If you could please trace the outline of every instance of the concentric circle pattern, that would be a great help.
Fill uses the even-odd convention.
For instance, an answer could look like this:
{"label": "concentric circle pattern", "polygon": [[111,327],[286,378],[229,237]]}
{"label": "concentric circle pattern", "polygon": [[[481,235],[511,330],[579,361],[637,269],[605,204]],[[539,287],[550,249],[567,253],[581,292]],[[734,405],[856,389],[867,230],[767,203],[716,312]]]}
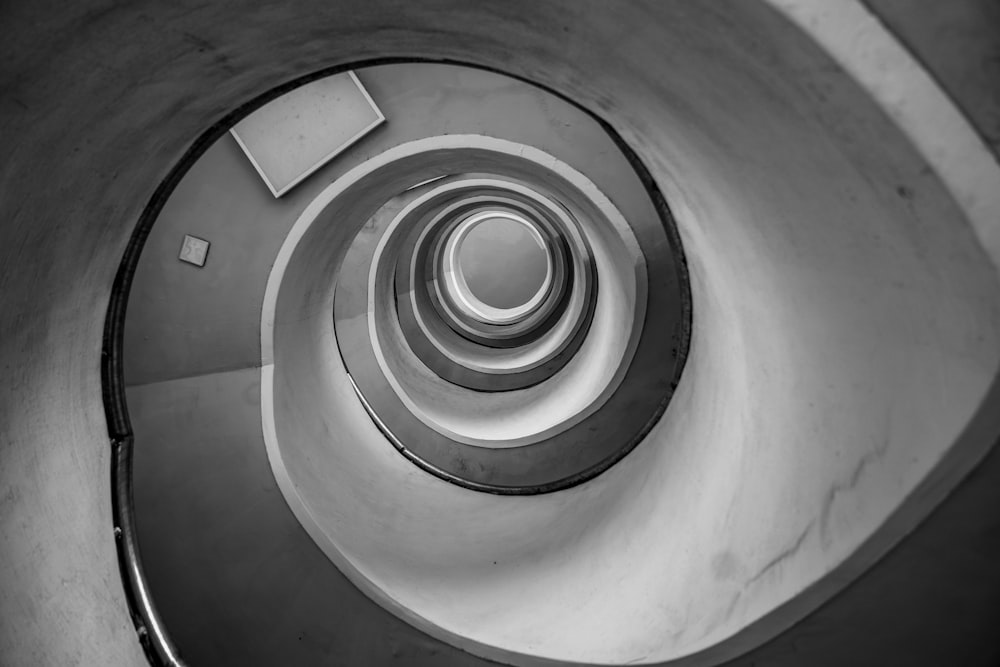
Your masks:
{"label": "concentric circle pattern", "polygon": [[[683,339],[684,315],[677,265],[662,220],[628,221],[586,176],[550,157],[536,161],[523,157],[526,147],[487,140],[505,150],[468,148],[446,151],[451,157],[466,156],[467,168],[416,188],[428,175],[424,169],[415,169],[401,185],[381,191],[383,199],[348,242],[337,276],[333,310],[335,342],[359,399],[388,440],[409,459],[431,473],[473,489],[508,494],[529,494],[562,489],[598,474],[630,450],[667,406],[679,355],[663,355],[663,341]],[[469,273],[480,292],[488,293],[498,305],[489,304],[470,287]]]}
{"label": "concentric circle pattern", "polygon": [[535,225],[513,212],[487,210],[469,218],[449,239],[448,249],[443,258],[449,265],[446,273],[467,289],[468,308],[493,322],[511,322],[523,318],[537,307],[552,285],[552,257],[546,242]]}
{"label": "concentric circle pattern", "polygon": [[[582,246],[582,237],[569,217],[544,199],[532,201],[530,189],[501,181],[484,181],[478,185],[486,189],[481,193],[465,192],[458,201],[447,206],[428,229],[436,233],[427,238],[413,237],[407,255],[412,261],[399,265],[397,273],[397,294],[408,295],[402,311],[422,330],[440,330],[440,324],[446,324],[464,339],[491,348],[521,348],[545,335],[572,298],[572,286],[576,282],[578,304],[592,278],[588,250]],[[453,270],[455,252],[468,230],[478,221],[499,214],[522,220],[532,215],[532,225],[548,256],[548,269],[543,289],[519,308],[493,309],[472,295],[459,270]],[[485,390],[508,388],[496,384],[496,377],[487,377],[480,383],[464,384],[461,374],[454,374],[454,356],[445,364],[437,364],[420,354],[422,360],[439,373],[464,386]],[[450,346],[441,343],[449,335],[442,331],[440,335],[428,335],[433,348],[448,356],[447,350],[459,348],[476,351],[461,340]],[[481,367],[486,374],[492,366],[495,375],[510,375],[516,367],[498,368],[486,361]],[[430,306],[439,317],[422,317]],[[575,273],[572,269],[572,256],[580,267]],[[465,368],[476,369],[467,361]],[[547,203],[549,211],[539,209]],[[450,196],[446,190],[440,196]]]}
{"label": "concentric circle pattern", "polygon": [[[571,499],[599,505],[604,481],[616,479],[634,458],[661,452],[662,441],[647,438],[672,398],[686,356],[690,319],[686,274],[672,222],[656,191],[618,155],[622,171],[596,170],[594,179],[552,154],[524,143],[478,134],[452,134],[403,142],[367,159],[329,184],[302,211],[275,259],[265,291],[262,318],[262,421],[271,468],[297,518],[321,548],[361,589],[399,616],[464,645],[434,609],[447,598],[464,610],[491,603],[476,592],[449,593],[482,563],[477,552],[521,571],[505,554],[542,549],[561,534],[555,529],[541,539],[517,532],[551,514],[536,508],[565,506],[563,517],[597,515]],[[502,233],[491,241],[511,266],[523,267],[520,252],[536,263],[522,286],[487,285],[481,298],[473,291],[462,263],[466,240],[479,224],[500,219],[517,225],[514,236]],[[491,269],[496,280],[516,282],[500,260]],[[387,556],[391,562],[357,556],[359,549]],[[483,513],[496,503],[505,509],[491,521]],[[478,545],[472,552],[453,548],[455,539]],[[474,525],[454,532],[449,516]],[[412,572],[432,572],[433,584]]]}

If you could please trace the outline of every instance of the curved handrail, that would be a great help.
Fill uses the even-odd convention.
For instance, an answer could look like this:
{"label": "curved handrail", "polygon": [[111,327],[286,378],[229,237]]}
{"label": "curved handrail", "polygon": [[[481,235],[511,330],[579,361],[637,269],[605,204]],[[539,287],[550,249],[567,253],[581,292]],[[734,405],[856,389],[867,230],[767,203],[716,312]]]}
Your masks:
{"label": "curved handrail", "polygon": [[[187,667],[169,637],[151,598],[139,554],[132,486],[132,458],[134,439],[127,408],[122,353],[126,311],[131,286],[140,255],[157,216],[183,176],[211,145],[240,119],[271,100],[312,80],[349,70],[351,65],[341,64],[299,77],[272,89],[232,111],[197,137],[160,183],[145,207],[130,237],[111,289],[103,334],[101,365],[102,395],[112,453],[111,462],[112,514],[119,563],[126,601],[141,645],[152,667]],[[372,59],[367,65],[387,64],[407,61],[403,59]]]}
{"label": "curved handrail", "polygon": [[106,322],[102,358],[102,379],[104,403],[112,449],[111,470],[112,494],[112,515],[120,568],[130,613],[141,645],[151,665],[155,667],[186,667],[167,634],[149,595],[138,549],[132,486],[133,437],[125,403],[124,383],[121,360],[121,332],[124,322],[124,313],[131,273],[127,252],[113,289]]}
{"label": "curved handrail", "polygon": [[115,529],[123,578],[131,594],[133,619],[140,642],[152,665],[159,667],[185,667],[164,628],[161,620],[151,600],[138,551],[132,492],[132,459],[133,439],[131,435],[125,438],[113,441],[114,451],[112,466],[113,490],[113,504],[117,510],[115,514]]}
{"label": "curved handrail", "polygon": [[139,642],[152,667],[186,667],[177,650],[166,633],[162,621],[151,600],[139,554],[133,497],[132,470],[134,438],[126,404],[122,351],[125,316],[129,293],[139,256],[157,213],[185,169],[175,169],[159,187],[144,211],[130,239],[112,287],[104,328],[101,363],[102,394],[112,453],[111,464],[112,517],[119,564],[126,599]]}
{"label": "curved handrail", "polygon": [[[157,216],[183,176],[208,148],[242,118],[273,99],[313,80],[351,70],[354,65],[343,63],[295,78],[260,95],[228,113],[196,138],[158,186],[143,211],[130,237],[111,289],[103,334],[101,361],[102,395],[112,453],[111,462],[112,516],[119,563],[126,601],[141,645],[152,667],[187,667],[169,637],[151,599],[139,553],[132,488],[132,456],[134,439],[127,408],[122,353],[126,310],[131,286],[140,255]],[[376,58],[362,63],[368,66],[413,61],[405,58]]]}

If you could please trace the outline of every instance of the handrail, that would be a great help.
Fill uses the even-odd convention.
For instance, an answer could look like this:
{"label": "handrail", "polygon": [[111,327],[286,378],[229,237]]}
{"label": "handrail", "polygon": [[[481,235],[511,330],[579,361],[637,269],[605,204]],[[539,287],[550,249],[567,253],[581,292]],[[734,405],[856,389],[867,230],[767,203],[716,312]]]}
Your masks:
{"label": "handrail", "polygon": [[139,554],[133,498],[132,471],[133,436],[125,402],[124,383],[121,360],[121,330],[124,324],[124,310],[134,262],[130,265],[128,251],[115,280],[105,326],[104,346],[102,352],[102,379],[104,403],[112,450],[111,464],[112,516],[120,570],[130,613],[141,645],[152,667],[186,667],[169,637],[151,600]]}
{"label": "handrail", "polygon": [[[154,667],[187,667],[166,632],[162,621],[151,600],[139,553],[133,497],[132,455],[134,439],[126,403],[122,351],[126,306],[139,255],[155,219],[167,197],[187,168],[174,168],[168,177],[157,189],[142,215],[129,241],[111,290],[103,337],[101,364],[102,394],[112,453],[111,462],[111,492],[113,528],[126,600],[139,641],[150,664]],[[200,154],[199,150],[191,149],[194,155]]]}
{"label": "handrail", "polygon": [[135,522],[132,488],[132,462],[133,436],[113,441],[114,451],[112,467],[113,501],[115,508],[115,531],[124,581],[131,592],[130,596],[133,608],[133,619],[140,642],[152,665],[159,667],[183,667],[184,665],[166,632],[151,600],[138,551],[138,543]]}

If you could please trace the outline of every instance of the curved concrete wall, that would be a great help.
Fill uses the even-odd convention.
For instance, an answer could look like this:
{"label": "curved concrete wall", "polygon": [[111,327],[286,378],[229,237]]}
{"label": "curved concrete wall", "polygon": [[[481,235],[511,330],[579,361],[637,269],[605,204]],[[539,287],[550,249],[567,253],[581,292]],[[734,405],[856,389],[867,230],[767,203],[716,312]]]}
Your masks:
{"label": "curved concrete wall", "polygon": [[[995,365],[995,276],[967,222],[893,125],[819,52],[769,10],[741,4],[740,16],[712,15],[711,30],[694,21],[716,9],[636,4],[627,11],[598,4],[457,7],[361,2],[290,8],[224,3],[195,8],[76,8],[42,17],[43,8],[5,8],[4,27],[36,26],[4,41],[4,126],[10,150],[1,171],[6,217],[2,237],[4,409],[3,608],[0,655],[11,664],[138,664],[141,660],[119,592],[107,497],[108,460],[97,373],[104,304],[127,237],[147,200],[200,134],[238,105],[302,72],[373,55],[449,57],[493,65],[536,79],[594,107],[635,144],[684,221],[712,214],[732,236],[699,234],[697,225],[686,225],[689,256],[703,252],[705,275],[693,272],[698,290],[719,297],[717,307],[703,306],[707,319],[754,315],[753,303],[726,293],[707,272],[712,260],[743,250],[772,264],[721,268],[793,299],[778,307],[787,328],[802,326],[816,335],[789,341],[789,358],[814,360],[805,342],[832,339],[832,383],[843,389],[863,377],[877,402],[839,405],[864,415],[856,444],[892,425],[893,435],[877,464],[842,470],[844,482],[891,479],[898,493],[913,487],[978,405]],[[859,253],[859,262],[883,279],[901,278],[898,295],[881,292],[869,300],[860,277],[837,271],[845,280],[824,288],[803,257],[835,270],[833,250]],[[805,177],[814,160],[865,176],[836,195]],[[797,234],[808,199],[768,173],[775,166],[820,204],[827,225]],[[951,482],[992,443],[996,425],[980,421],[967,435],[968,456],[945,481]],[[879,512],[856,507],[858,522],[829,513],[827,526],[857,537],[879,522]],[[809,307],[821,295],[867,323],[861,335]],[[734,95],[774,90],[795,104],[733,105]],[[902,354],[881,356],[864,342],[885,341],[912,323]],[[751,128],[764,134],[743,137],[734,147],[717,145],[713,133]],[[784,352],[745,331],[726,344],[761,343],[764,362]],[[910,395],[910,380],[945,381],[959,393],[934,396],[934,385]],[[811,127],[836,140],[814,154],[800,132]],[[705,89],[680,74],[667,86],[661,76],[685,72],[733,85]],[[771,238],[746,234],[780,224],[787,235],[773,248]],[[871,236],[862,219],[876,225],[880,237],[900,241],[901,252]],[[897,395],[908,399],[901,414],[878,402]],[[667,133],[667,117],[687,124],[688,134]],[[908,463],[901,442],[926,443]],[[720,576],[740,569],[724,557],[714,563]],[[788,475],[808,474],[813,464],[798,458]],[[742,63],[726,63],[719,55],[739,46]],[[907,289],[909,284],[952,303],[929,301]],[[819,422],[792,425],[806,440]],[[914,519],[941,496],[932,489]],[[783,284],[779,270],[799,278],[796,284]],[[729,45],[711,41],[715,30],[730,39]],[[731,210],[729,195],[751,208]],[[790,529],[793,547],[806,524]],[[829,250],[812,235],[829,236]],[[857,234],[839,235],[842,223]],[[44,58],[32,45],[48,45]],[[806,557],[803,567],[823,567]],[[750,396],[763,388],[745,385]],[[550,39],[565,30],[566,41]]]}
{"label": "curved concrete wall", "polygon": [[[877,555],[899,536],[880,529],[945,457],[980,407],[996,373],[1000,335],[996,267],[975,236],[993,229],[970,227],[949,193],[925,173],[920,155],[845,81],[831,77],[832,92],[817,100],[806,90],[766,76],[742,58],[744,46],[726,34],[703,61],[696,52],[687,68],[707,76],[670,82],[688,106],[680,110],[654,95],[624,107],[656,109],[662,125],[647,126],[641,146],[658,139],[661,183],[669,189],[691,269],[694,324],[689,362],[667,413],[637,449],[612,469],[582,486],[537,498],[496,498],[474,494],[419,473],[386,445],[356,400],[336,353],[330,318],[335,270],[347,238],[362,224],[379,193],[350,174],[330,187],[344,193],[315,227],[297,228],[275,264],[274,379],[265,370],[265,436],[285,496],[322,547],[371,595],[427,631],[477,654],[522,665],[536,658],[605,664],[658,663],[687,656],[708,665],[729,639],[756,621],[762,633],[779,631],[788,620],[771,616],[779,607],[808,611],[825,593],[796,601],[810,587],[831,594],[860,569],[842,566],[857,550]],[[745,107],[737,118],[716,101],[714,90],[740,90]],[[383,186],[395,193],[408,170],[401,162],[387,168]],[[820,58],[803,46],[790,59]],[[264,328],[273,321],[266,300]],[[839,111],[834,128],[822,122]],[[268,329],[263,357],[271,359]],[[929,510],[912,502],[906,512]],[[738,641],[728,655],[747,647]]]}

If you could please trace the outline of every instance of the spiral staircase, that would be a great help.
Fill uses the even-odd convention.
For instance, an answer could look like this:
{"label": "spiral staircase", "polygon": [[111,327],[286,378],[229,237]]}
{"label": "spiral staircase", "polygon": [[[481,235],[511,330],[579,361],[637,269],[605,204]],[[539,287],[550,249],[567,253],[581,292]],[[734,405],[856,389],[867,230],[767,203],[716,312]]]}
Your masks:
{"label": "spiral staircase", "polygon": [[[639,2],[452,3],[359,2],[156,4],[4,7],[3,117],[8,155],[2,170],[3,399],[0,664],[107,665],[991,665],[1000,659],[1000,458],[1000,324],[999,11],[988,3],[759,1],[736,4]],[[313,151],[325,157],[279,185],[266,165]],[[278,118],[309,122],[277,142]],[[349,116],[371,112],[361,131],[347,130]]]}

